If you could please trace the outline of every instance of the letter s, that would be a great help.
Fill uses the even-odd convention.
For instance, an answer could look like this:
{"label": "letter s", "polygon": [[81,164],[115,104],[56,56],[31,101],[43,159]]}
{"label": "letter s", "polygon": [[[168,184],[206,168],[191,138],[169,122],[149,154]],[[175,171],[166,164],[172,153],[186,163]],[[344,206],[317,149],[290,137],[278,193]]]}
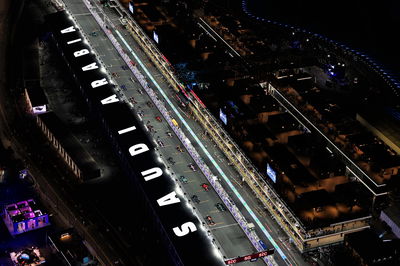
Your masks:
{"label": "letter s", "polygon": [[188,233],[197,231],[196,225],[194,223],[190,222],[185,222],[187,223],[182,224],[181,229],[179,227],[175,227],[173,228],[173,232],[179,237],[181,237],[187,235]]}

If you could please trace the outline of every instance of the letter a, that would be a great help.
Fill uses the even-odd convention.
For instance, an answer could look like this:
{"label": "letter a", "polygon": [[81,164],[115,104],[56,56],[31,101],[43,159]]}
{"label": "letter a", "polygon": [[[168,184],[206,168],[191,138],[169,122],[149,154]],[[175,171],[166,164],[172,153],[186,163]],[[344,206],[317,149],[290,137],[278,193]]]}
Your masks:
{"label": "letter a", "polygon": [[116,102],[119,102],[119,99],[118,99],[116,94],[113,95],[108,97],[102,100],[101,101],[101,102],[103,105]]}
{"label": "letter a", "polygon": [[61,30],[62,35],[63,34],[76,31],[74,27],[75,26],[71,26],[65,29]]}
{"label": "letter a", "polygon": [[83,67],[82,68],[83,71],[94,70],[92,69],[97,69],[98,67],[95,61],[94,63],[92,63]]}
{"label": "letter a", "polygon": [[176,192],[174,191],[170,193],[157,200],[157,202],[159,205],[160,206],[164,206],[172,204],[179,203],[180,201],[181,200],[177,197],[176,196]]}

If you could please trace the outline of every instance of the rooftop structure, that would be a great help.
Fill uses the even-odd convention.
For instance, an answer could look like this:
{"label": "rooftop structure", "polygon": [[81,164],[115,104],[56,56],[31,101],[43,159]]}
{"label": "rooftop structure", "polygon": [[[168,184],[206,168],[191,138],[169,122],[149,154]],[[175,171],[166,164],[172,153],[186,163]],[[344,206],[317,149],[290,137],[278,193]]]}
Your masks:
{"label": "rooftop structure", "polygon": [[12,204],[6,205],[4,209],[3,215],[3,219],[9,231],[13,235],[15,235],[47,226],[50,224],[48,214],[32,199],[27,200],[19,202]]}
{"label": "rooftop structure", "polygon": [[27,86],[25,90],[25,99],[28,107],[27,111],[31,113],[36,115],[37,114],[44,113],[49,111],[48,102],[46,95],[45,95],[43,90],[40,86],[39,81],[33,81],[29,82],[26,82]]}
{"label": "rooftop structure", "polygon": [[392,205],[387,208],[381,211],[380,215],[380,219],[385,222],[387,223],[387,224],[391,229],[394,234],[397,238],[400,238],[400,210],[397,206],[393,205]]}
{"label": "rooftop structure", "polygon": [[397,110],[387,107],[385,112],[373,111],[373,112],[365,110],[360,111],[357,115],[356,118],[358,122],[367,128],[375,135],[381,139],[384,143],[392,149],[400,156],[400,135],[399,120],[400,118],[399,113]]}
{"label": "rooftop structure", "polygon": [[79,142],[56,115],[52,112],[48,113],[37,115],[36,121],[43,132],[52,144],[54,148],[58,151],[70,167],[79,180],[82,181],[93,178],[99,177],[101,174],[100,170],[96,162],[92,157]]}
{"label": "rooftop structure", "polygon": [[61,232],[55,232],[48,236],[50,243],[57,251],[61,253],[63,258],[66,260],[67,264],[72,265],[81,265],[96,264],[93,257],[85,245],[83,240],[73,229],[69,229]]}
{"label": "rooftop structure", "polygon": [[[346,165],[352,164],[362,174],[360,178],[364,179],[369,189],[377,193],[387,192],[386,182],[393,176],[396,176],[400,167],[400,156],[379,138],[388,139],[382,134],[373,135],[373,131],[369,131],[367,127],[362,126],[349,112],[343,109],[333,93],[319,88],[315,84],[311,83],[306,87],[301,85],[302,81],[297,80],[298,75],[281,79],[271,79],[272,86],[278,90],[288,101],[284,105],[293,105],[309,120],[313,123],[316,127],[331,143],[337,147],[333,151],[340,151],[348,157],[343,159]],[[282,86],[282,80],[287,80],[287,85]],[[367,120],[359,118],[365,124]]]}
{"label": "rooftop structure", "polygon": [[[257,96],[249,93],[247,98],[240,95],[234,96],[230,94],[230,99],[238,109],[236,113],[241,113],[248,108],[256,113],[255,117],[264,114],[263,119],[255,119],[250,116],[245,119],[241,116],[228,114],[235,114],[234,107],[227,115],[229,121],[225,127],[241,147],[259,172],[261,179],[255,178],[261,184],[265,184],[263,189],[259,189],[260,185],[255,186],[260,190],[259,199],[268,207],[268,199],[265,194],[273,194],[272,190],[276,192],[282,202],[279,202],[267,209],[280,221],[282,227],[287,230],[301,251],[342,241],[345,233],[361,230],[369,227],[371,198],[364,187],[347,176],[345,166],[339,158],[326,149],[318,135],[307,129],[287,111],[270,95],[263,95]],[[207,106],[221,106],[225,97],[223,93],[212,96],[205,101]],[[290,213],[295,219],[288,218]],[[309,82],[308,78],[302,82]],[[301,77],[306,79],[306,74]],[[260,104],[251,104],[255,102]]]}
{"label": "rooftop structure", "polygon": [[400,261],[398,253],[400,246],[398,241],[383,241],[375,234],[370,230],[366,230],[354,233],[346,235],[345,240],[345,244],[348,249],[352,251],[352,255],[356,258],[361,265],[398,265]]}
{"label": "rooftop structure", "polygon": [[10,255],[11,259],[15,266],[21,266],[23,265],[36,266],[47,262],[46,261],[42,254],[41,254],[39,249],[35,247],[30,247],[32,248],[26,248],[17,252],[11,252]]}

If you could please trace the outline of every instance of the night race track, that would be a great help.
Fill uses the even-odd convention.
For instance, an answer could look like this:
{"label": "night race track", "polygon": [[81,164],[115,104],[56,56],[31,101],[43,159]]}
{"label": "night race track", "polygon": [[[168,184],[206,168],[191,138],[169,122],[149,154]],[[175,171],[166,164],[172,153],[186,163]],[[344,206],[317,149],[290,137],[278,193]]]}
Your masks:
{"label": "night race track", "polygon": [[[188,180],[188,184],[180,184],[189,197],[196,193],[201,202],[195,205],[203,218],[210,214],[216,224],[210,228],[212,233],[221,247],[224,255],[228,258],[249,254],[256,251],[230,213],[218,211],[214,204],[221,202],[217,194],[211,189],[207,193],[200,185],[208,182],[200,171],[193,172],[188,166],[193,160],[186,151],[182,153],[175,148],[179,145],[184,148],[177,137],[169,138],[165,132],[172,131],[155,106],[151,108],[145,103],[151,100],[142,88],[143,94],[139,93],[141,86],[135,79],[129,69],[123,70],[125,63],[101,29],[84,4],[81,0],[64,0],[67,6],[67,10],[71,12],[88,37],[91,44],[104,63],[109,73],[118,73],[112,79],[119,85],[126,100],[133,97],[136,102],[133,108],[137,111],[143,111],[143,123],[147,124],[150,120],[150,125],[154,127],[155,132],[150,133],[156,141],[159,137],[166,147],[158,147],[163,159],[172,157],[175,164],[169,166],[176,177],[185,176]],[[113,33],[125,50],[130,51],[123,43],[128,43],[133,52],[140,60],[146,68],[145,72],[138,66],[142,73],[147,77],[149,81],[154,80],[168,97],[174,107],[172,111],[168,103],[166,107],[177,120],[187,136],[213,172],[218,173],[215,168],[191,134],[183,125],[184,124],[174,112],[177,110],[200,140],[209,153],[219,165],[222,170],[252,210],[258,217],[265,216],[264,212],[257,204],[247,190],[240,185],[235,171],[228,166],[223,156],[208,139],[203,139],[199,134],[204,131],[179,108],[177,103],[174,99],[175,92],[170,89],[161,74],[147,58],[138,45],[123,27],[118,27],[118,33],[113,30]],[[289,261],[295,265],[300,265],[301,260],[298,254],[287,250],[285,242],[279,240],[284,238],[282,233],[278,234],[279,230],[269,217],[267,217],[268,223],[263,222],[264,226],[280,248]],[[270,249],[274,247],[262,231],[225,182],[223,180],[222,185],[235,201],[238,207],[249,222],[253,222],[256,226],[258,235]],[[119,18],[111,9],[107,9],[106,14],[115,25],[120,25]],[[276,251],[274,257],[278,265],[285,265],[281,255]],[[243,263],[241,265],[265,265],[260,261]],[[127,52],[134,62],[138,61],[131,53]],[[155,119],[156,115],[162,117],[163,121],[159,122]],[[88,35],[94,31],[98,32],[97,36]],[[153,89],[157,92],[158,88],[152,84]],[[159,99],[164,99],[160,93]],[[152,77],[148,77],[148,72]]]}

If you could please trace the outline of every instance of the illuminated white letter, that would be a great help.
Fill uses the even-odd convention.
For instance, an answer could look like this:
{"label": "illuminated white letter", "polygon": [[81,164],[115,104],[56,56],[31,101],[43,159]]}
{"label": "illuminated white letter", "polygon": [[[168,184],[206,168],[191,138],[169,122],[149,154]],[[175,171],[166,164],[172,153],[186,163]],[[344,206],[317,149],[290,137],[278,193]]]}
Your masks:
{"label": "illuminated white letter", "polygon": [[77,57],[84,55],[89,53],[89,50],[87,49],[82,49],[82,50],[74,52],[74,56]]}
{"label": "illuminated white letter", "polygon": [[102,78],[104,79],[93,81],[91,84],[92,88],[94,88],[108,84],[108,80],[107,82],[106,78]]}
{"label": "illuminated white letter", "polygon": [[131,156],[135,156],[141,153],[148,151],[149,149],[146,144],[142,143],[134,145],[129,148],[129,152]]}
{"label": "illuminated white letter", "polygon": [[179,237],[185,236],[186,235],[191,232],[197,231],[196,225],[194,223],[190,222],[187,222],[181,225],[182,229],[178,228],[180,227],[175,227],[173,228],[173,232]]}
{"label": "illuminated white letter", "polygon": [[103,105],[111,103],[117,102],[120,100],[118,99],[116,94],[113,95],[108,97],[102,100],[101,101],[101,102]]}
{"label": "illuminated white letter", "polygon": [[71,32],[74,32],[75,30],[74,26],[71,26],[65,29],[61,30],[62,35],[63,34]]}
{"label": "illuminated white letter", "polygon": [[68,45],[71,44],[78,42],[79,42],[83,39],[80,38],[78,39],[77,39],[67,42]]}
{"label": "illuminated white letter", "polygon": [[154,167],[154,168],[149,169],[142,172],[141,173],[144,178],[145,181],[148,181],[158,177],[162,175],[162,169],[158,167]]}
{"label": "illuminated white letter", "polygon": [[95,61],[94,63],[92,63],[83,67],[82,68],[83,71],[89,71],[87,70],[97,69],[98,67]]}
{"label": "illuminated white letter", "polygon": [[181,200],[177,197],[176,196],[176,192],[174,191],[170,193],[157,200],[157,202],[159,205],[160,206],[164,206],[172,204],[179,203],[180,201]]}
{"label": "illuminated white letter", "polygon": [[123,134],[134,130],[137,128],[134,126],[132,126],[125,129],[121,130],[118,131],[118,134]]}

